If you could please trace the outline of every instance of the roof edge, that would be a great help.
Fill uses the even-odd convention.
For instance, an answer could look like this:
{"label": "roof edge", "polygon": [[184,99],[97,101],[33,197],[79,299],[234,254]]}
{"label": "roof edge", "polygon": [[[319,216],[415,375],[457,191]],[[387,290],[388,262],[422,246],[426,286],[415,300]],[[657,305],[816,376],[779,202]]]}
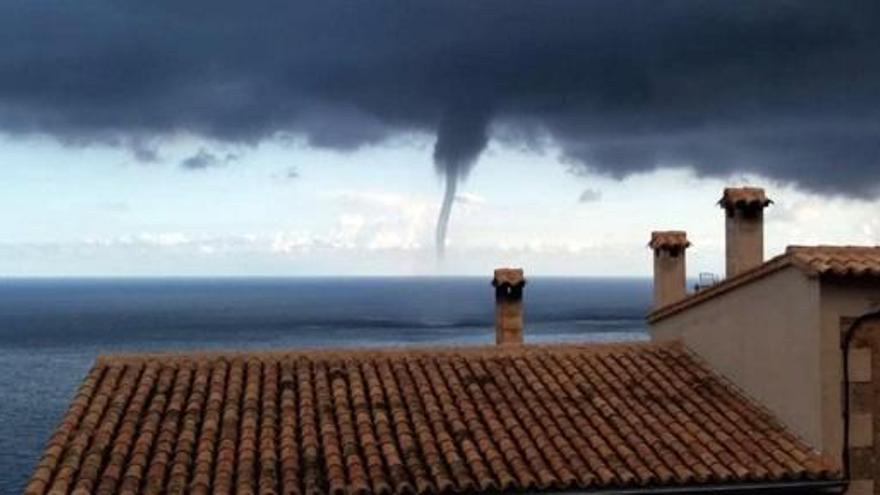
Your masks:
{"label": "roof edge", "polygon": [[[736,396],[741,400],[752,404],[775,423],[775,425],[810,448],[818,456],[822,458],[826,457],[821,450],[817,449],[814,445],[792,429],[789,424],[779,418],[777,414],[756,397],[752,396],[748,391],[741,387],[735,382],[715,367],[703,356],[686,345],[680,339],[675,339],[670,342],[681,342],[681,346],[682,352],[686,353],[694,362],[716,378],[731,393]],[[836,477],[842,474],[838,471],[830,477],[837,479]]]}
{"label": "roof edge", "polygon": [[626,495],[659,494],[667,495],[682,494],[722,493],[729,494],[769,493],[843,493],[843,489],[848,488],[848,482],[842,479],[837,480],[809,480],[787,481],[775,481],[759,483],[733,483],[721,485],[697,485],[661,487],[648,487],[624,489],[589,491],[558,491],[544,492],[550,495]]}
{"label": "roof edge", "polygon": [[[775,272],[788,266],[794,266],[809,278],[863,277],[880,278],[880,246],[826,245],[809,246],[803,245],[789,245],[783,253],[747,271],[725,280],[704,290],[693,293],[680,300],[649,312],[646,316],[647,323],[654,323],[678,312]],[[868,256],[867,260],[852,260],[855,255]]]}
{"label": "roof edge", "polygon": [[795,261],[791,253],[786,252],[771,259],[749,270],[727,279],[706,289],[691,294],[682,299],[651,311],[646,316],[647,323],[654,323],[694,306],[736,289],[751,282],[762,278],[790,266],[795,266],[810,276],[816,275],[810,267]]}
{"label": "roof edge", "polygon": [[481,354],[502,356],[544,351],[559,352],[584,352],[607,353],[648,348],[675,348],[682,345],[677,341],[664,342],[642,341],[612,342],[592,342],[575,341],[571,342],[533,343],[511,346],[501,346],[493,344],[478,345],[392,346],[368,348],[360,347],[333,347],[237,350],[204,350],[153,352],[141,352],[101,354],[96,357],[95,365],[128,364],[155,360],[172,361],[182,363],[216,359],[273,359],[289,357],[346,358],[379,357],[413,357],[447,355],[466,355]]}

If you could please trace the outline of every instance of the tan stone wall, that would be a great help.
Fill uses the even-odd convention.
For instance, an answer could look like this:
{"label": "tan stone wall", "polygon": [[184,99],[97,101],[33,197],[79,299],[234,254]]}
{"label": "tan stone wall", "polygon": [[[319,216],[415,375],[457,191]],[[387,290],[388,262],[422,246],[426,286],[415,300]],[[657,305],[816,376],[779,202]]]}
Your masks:
{"label": "tan stone wall", "polygon": [[[852,495],[871,494],[880,494],[880,484],[876,481],[880,473],[880,320],[873,320],[860,325],[854,334],[849,350],[849,429],[850,489],[847,493]],[[841,318],[840,323],[840,334],[841,338],[853,322],[851,318]]]}
{"label": "tan stone wall", "polygon": [[[872,310],[880,309],[880,283],[868,281],[861,282],[850,279],[839,281],[832,280],[823,280],[820,288],[822,337],[822,354],[821,358],[822,374],[823,432],[823,445],[836,447],[828,449],[828,454],[838,459],[843,442],[842,401],[842,392],[841,385],[843,381],[841,343],[841,327],[848,327],[854,318]],[[865,363],[865,348],[855,352],[855,363]],[[851,377],[864,381],[867,375],[863,374],[866,367],[862,366],[855,371],[862,370],[862,373]],[[864,420],[857,420],[858,425],[864,425]],[[880,377],[877,372],[872,376]]]}
{"label": "tan stone wall", "polygon": [[808,443],[821,449],[823,445],[822,418],[822,394],[820,374],[820,308],[818,280],[809,278],[796,268],[789,267],[668,317],[651,326],[652,338],[656,340],[680,339],[714,368],[754,398],[761,402]]}
{"label": "tan stone wall", "polygon": [[519,344],[523,343],[523,305],[521,300],[498,299],[496,303],[496,344]]}
{"label": "tan stone wall", "polygon": [[495,270],[492,284],[495,288],[496,307],[495,316],[496,344],[521,344],[523,340],[523,310],[522,297],[525,284],[524,271],[520,268],[499,268]]}

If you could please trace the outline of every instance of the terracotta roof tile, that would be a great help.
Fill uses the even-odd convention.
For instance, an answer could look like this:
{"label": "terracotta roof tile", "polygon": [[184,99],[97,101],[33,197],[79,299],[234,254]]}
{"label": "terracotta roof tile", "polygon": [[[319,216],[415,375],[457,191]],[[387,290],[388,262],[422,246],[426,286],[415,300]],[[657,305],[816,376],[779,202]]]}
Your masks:
{"label": "terracotta roof tile", "polygon": [[790,266],[796,267],[812,278],[818,276],[840,278],[873,279],[880,277],[880,246],[788,246],[785,253],[775,257],[753,268],[710,287],[691,294],[684,298],[671,304],[654,310],[646,316],[649,322],[655,322],[756,280]]}
{"label": "terracotta roof tile", "polygon": [[822,458],[678,345],[631,344],[615,345],[524,346],[516,349],[482,348],[160,355],[139,355],[98,358],[48,444],[25,493],[100,493],[379,494],[611,489],[837,478]]}
{"label": "terracotta roof tile", "polygon": [[789,246],[786,252],[798,265],[814,274],[839,276],[866,277],[880,277],[880,246]]}

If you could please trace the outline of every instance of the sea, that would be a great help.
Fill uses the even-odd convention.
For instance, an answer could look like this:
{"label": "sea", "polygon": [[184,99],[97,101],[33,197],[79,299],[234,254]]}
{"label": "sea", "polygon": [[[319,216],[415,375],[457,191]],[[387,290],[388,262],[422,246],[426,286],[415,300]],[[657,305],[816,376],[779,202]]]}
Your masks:
{"label": "sea", "polygon": [[[20,493],[50,435],[80,383],[98,354],[137,351],[169,351],[211,349],[284,349],[335,346],[358,347],[492,344],[494,293],[488,278],[468,277],[369,278],[268,278],[0,279],[0,494]],[[651,283],[648,279],[532,277],[524,291],[525,338],[527,342],[564,342],[640,340],[647,338],[644,317],[650,302]]]}

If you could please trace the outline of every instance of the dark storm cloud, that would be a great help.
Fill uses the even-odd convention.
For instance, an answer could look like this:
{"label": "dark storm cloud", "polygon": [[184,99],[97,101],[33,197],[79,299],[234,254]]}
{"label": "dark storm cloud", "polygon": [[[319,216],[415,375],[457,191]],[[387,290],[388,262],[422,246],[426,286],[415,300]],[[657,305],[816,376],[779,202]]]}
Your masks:
{"label": "dark storm cloud", "polygon": [[229,152],[224,156],[220,156],[202,147],[198,152],[180,161],[180,166],[188,170],[202,170],[222,166],[234,162],[238,160],[238,156]]}
{"label": "dark storm cloud", "polygon": [[240,144],[281,136],[303,136],[311,145],[350,150],[409,130],[436,134],[435,163],[453,184],[467,174],[494,130],[504,128],[526,140],[551,139],[574,166],[621,176],[662,166],[690,166],[705,176],[754,171],[816,191],[862,196],[874,195],[880,186],[880,38],[878,2],[778,1],[526,1],[345,2],[329,0],[306,3],[290,0],[253,3],[221,0],[176,2],[8,0],[0,4],[0,127],[8,133],[40,132],[75,142],[145,142],[182,131]]}
{"label": "dark storm cloud", "polygon": [[159,152],[156,146],[147,144],[136,140],[136,141],[130,143],[129,147],[134,158],[138,161],[144,163],[153,163],[158,161],[160,157]]}

